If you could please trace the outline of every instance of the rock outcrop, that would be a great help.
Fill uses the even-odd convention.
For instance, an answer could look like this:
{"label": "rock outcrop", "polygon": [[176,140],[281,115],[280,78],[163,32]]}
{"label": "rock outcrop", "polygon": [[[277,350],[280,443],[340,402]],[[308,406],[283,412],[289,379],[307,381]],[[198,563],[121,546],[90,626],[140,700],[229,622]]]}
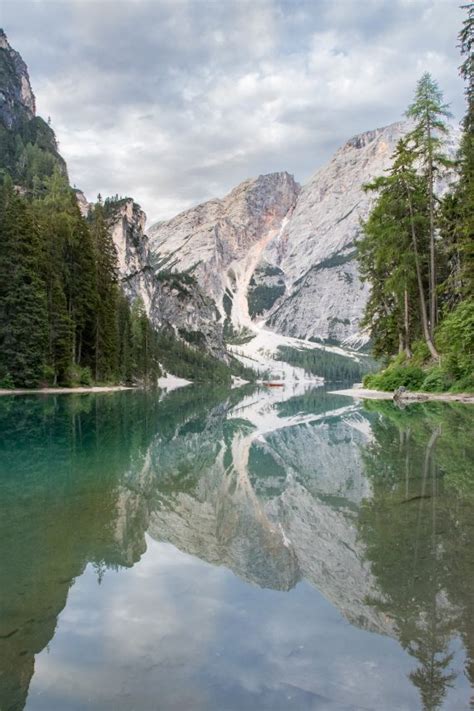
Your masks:
{"label": "rock outcrop", "polygon": [[205,292],[214,300],[223,320],[228,316],[235,327],[246,326],[249,321],[247,290],[254,271],[261,261],[261,256],[269,242],[277,237],[284,223],[295,204],[300,188],[291,175],[283,172],[265,175],[243,182],[224,198],[212,200],[182,213],[173,219],[155,224],[149,231],[150,244],[157,265],[167,269],[192,272]]}
{"label": "rock outcrop", "polygon": [[148,238],[145,232],[146,215],[139,205],[129,197],[115,201],[108,201],[106,205],[108,225],[117,251],[119,275],[124,292],[131,301],[140,298],[153,325],[158,329],[164,329],[193,346],[199,346],[215,357],[225,361],[226,355],[223,340],[223,326],[213,301],[205,295],[192,275],[170,272],[155,266],[153,256],[150,251]]}
{"label": "rock outcrop", "polygon": [[35,115],[35,98],[31,86],[27,67],[20,54],[11,47],[4,31],[0,28],[0,62],[2,69],[2,78],[0,94],[0,119],[8,129],[14,128],[23,120],[31,120]]}
{"label": "rock outcrop", "polygon": [[57,141],[52,127],[36,114],[35,98],[31,86],[27,66],[18,52],[11,47],[4,31],[0,28],[0,128],[2,143],[2,149],[0,155],[0,171],[7,171],[12,178],[18,193],[27,194],[32,188],[32,175],[27,172],[32,150],[35,157],[41,163],[56,168],[67,178],[67,170],[65,162],[59,153]]}

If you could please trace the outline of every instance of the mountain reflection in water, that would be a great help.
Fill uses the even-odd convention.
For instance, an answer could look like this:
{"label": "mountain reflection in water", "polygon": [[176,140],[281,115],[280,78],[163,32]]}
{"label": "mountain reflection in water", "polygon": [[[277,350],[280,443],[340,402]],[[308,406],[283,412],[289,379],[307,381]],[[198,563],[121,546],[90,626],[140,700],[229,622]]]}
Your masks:
{"label": "mountain reflection in water", "polygon": [[[0,709],[203,709],[468,708],[474,681],[474,534],[473,413],[470,407],[437,403],[414,405],[402,411],[387,402],[362,403],[302,386],[277,390],[185,388],[163,398],[144,392],[0,399]],[[123,626],[135,632],[140,614],[155,632],[140,641],[146,647],[160,634],[160,646],[134,656],[131,649],[113,649]],[[266,643],[250,642],[249,620],[265,622]],[[156,604],[165,585],[172,614]],[[186,620],[188,627],[171,625],[171,614]],[[382,653],[393,670],[393,681],[380,658]],[[332,681],[329,669],[343,669]],[[113,614],[106,633],[101,625]],[[292,640],[282,657],[287,634]]]}

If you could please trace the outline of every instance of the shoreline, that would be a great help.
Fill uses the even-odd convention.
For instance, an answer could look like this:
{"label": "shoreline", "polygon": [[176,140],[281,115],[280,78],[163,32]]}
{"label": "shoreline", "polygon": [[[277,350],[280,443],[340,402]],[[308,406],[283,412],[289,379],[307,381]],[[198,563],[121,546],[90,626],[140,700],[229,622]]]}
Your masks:
{"label": "shoreline", "polygon": [[[458,402],[466,404],[474,404],[474,394],[466,393],[435,393],[406,391],[400,398],[400,402],[408,404],[410,403],[434,401],[453,402]],[[348,389],[332,391],[328,394],[344,395],[360,399],[389,400],[394,400],[394,392],[373,390],[361,388]]]}
{"label": "shoreline", "polygon": [[116,386],[95,386],[73,387],[69,388],[65,387],[60,387],[30,388],[0,389],[0,396],[9,395],[18,395],[33,394],[44,395],[54,394],[101,393],[113,392],[138,389],[134,386],[128,386],[118,385]]}

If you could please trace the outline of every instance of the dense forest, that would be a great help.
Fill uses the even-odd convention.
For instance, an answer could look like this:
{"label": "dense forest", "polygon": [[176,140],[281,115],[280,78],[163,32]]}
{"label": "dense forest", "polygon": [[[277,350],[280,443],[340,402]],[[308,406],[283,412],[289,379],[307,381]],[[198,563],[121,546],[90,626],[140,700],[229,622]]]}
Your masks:
{"label": "dense forest", "polygon": [[465,5],[466,18],[459,36],[459,45],[462,57],[460,73],[466,84],[467,109],[462,124],[462,134],[458,153],[453,161],[445,148],[449,135],[449,109],[435,80],[427,72],[419,80],[413,101],[405,113],[410,122],[410,130],[398,143],[387,175],[381,176],[364,188],[376,192],[377,198],[371,214],[363,226],[363,236],[358,243],[358,258],[362,277],[371,285],[371,295],[366,308],[364,323],[370,330],[374,355],[385,360],[386,367],[382,372],[366,376],[365,383],[368,387],[390,390],[400,386],[429,391],[474,391],[474,35],[474,5]]}
{"label": "dense forest", "polygon": [[81,215],[74,192],[60,166],[50,161],[51,154],[45,151],[45,160],[29,164],[29,155],[35,155],[28,142],[19,157],[31,179],[25,180],[21,192],[10,176],[5,176],[0,191],[0,237],[2,244],[0,255],[0,387],[33,387],[41,385],[89,385],[93,383],[113,383],[154,382],[159,374],[157,337],[140,302],[129,305],[118,282],[116,250],[108,230],[101,198],[94,207],[88,220]]}
{"label": "dense forest", "polygon": [[279,359],[301,368],[310,374],[323,377],[327,382],[352,382],[360,381],[364,375],[375,369],[375,364],[372,358],[362,355],[357,359],[335,353],[322,347],[313,349],[299,349],[281,345],[278,350]]}

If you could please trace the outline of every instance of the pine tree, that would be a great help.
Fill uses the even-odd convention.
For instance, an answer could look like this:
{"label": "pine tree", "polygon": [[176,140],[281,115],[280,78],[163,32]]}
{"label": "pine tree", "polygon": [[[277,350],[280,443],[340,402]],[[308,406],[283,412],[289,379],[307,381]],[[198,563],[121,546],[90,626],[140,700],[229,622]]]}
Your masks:
{"label": "pine tree", "polygon": [[0,378],[10,380],[14,385],[30,387],[38,385],[43,377],[46,354],[48,330],[46,292],[45,284],[38,266],[41,262],[41,240],[31,215],[29,205],[15,193],[12,183],[7,178],[0,195]]}
{"label": "pine tree", "polygon": [[416,173],[414,166],[415,156],[406,139],[401,139],[397,145],[389,175],[377,179],[365,189],[379,191],[379,197],[364,227],[364,238],[358,242],[358,257],[362,278],[370,282],[371,292],[365,312],[364,325],[370,326],[375,355],[393,356],[397,344],[399,352],[404,351],[408,358],[411,354],[411,343],[416,337],[423,336],[433,358],[438,357],[428,325],[425,290],[425,265],[423,256],[426,251],[426,238],[428,215],[426,181]]}
{"label": "pine tree", "polygon": [[119,288],[118,283],[117,253],[111,236],[107,227],[102,200],[100,194],[92,214],[92,225],[91,230],[95,254],[95,283],[97,298],[95,321],[95,366],[94,371],[96,380],[112,380],[118,372],[118,321],[117,317]]}
{"label": "pine tree", "polygon": [[160,370],[158,362],[158,340],[156,332],[153,328],[147,316],[142,299],[136,298],[132,306],[130,319],[131,323],[131,338],[134,368],[134,374],[137,379],[149,385],[155,384],[160,374]]}
{"label": "pine tree", "polygon": [[[399,183],[405,199],[408,210],[408,218],[411,240],[411,246],[418,290],[419,307],[423,336],[433,359],[438,359],[438,354],[433,341],[432,332],[429,327],[427,313],[426,301],[424,289],[422,256],[424,251],[423,246],[423,237],[425,233],[426,211],[426,195],[428,195],[428,204],[431,205],[430,189],[426,190],[425,181],[417,175],[414,166],[415,154],[409,148],[408,140],[402,140],[398,143],[394,158],[392,173]],[[430,232],[430,255],[432,255],[431,248],[432,236]],[[430,228],[431,226],[431,207],[430,209]],[[430,277],[432,272],[429,268]]]}
{"label": "pine tree", "polygon": [[472,298],[474,294],[474,4],[462,6],[468,12],[459,36],[459,44],[462,56],[464,60],[460,68],[460,73],[466,84],[465,92],[467,104],[467,110],[462,124],[463,132],[459,155],[459,171],[460,177],[456,193],[459,209],[458,229],[459,233],[459,258],[460,288],[463,295]]}
{"label": "pine tree", "polygon": [[94,314],[96,305],[95,290],[95,261],[91,237],[87,224],[80,214],[74,194],[63,175],[56,169],[51,177],[44,180],[40,198],[33,202],[40,230],[43,236],[44,252],[43,268],[48,295],[49,331],[49,365],[51,369],[53,384],[71,384],[76,380],[75,365],[91,365],[93,339],[91,335],[94,325]]}
{"label": "pine tree", "polygon": [[413,144],[417,157],[421,162],[427,181],[429,205],[429,225],[430,247],[429,276],[429,327],[431,340],[433,340],[434,329],[438,320],[437,297],[436,245],[435,238],[435,177],[438,172],[451,163],[443,152],[443,140],[449,132],[445,119],[450,117],[447,104],[443,103],[443,95],[437,83],[433,79],[429,73],[425,73],[418,82],[413,103],[408,108],[406,115],[415,121],[415,126],[409,135],[409,139]]}
{"label": "pine tree", "polygon": [[131,384],[134,382],[135,372],[135,367],[132,340],[131,315],[131,309],[128,301],[123,292],[120,292],[118,302],[118,316],[119,360],[119,374],[121,382]]}

